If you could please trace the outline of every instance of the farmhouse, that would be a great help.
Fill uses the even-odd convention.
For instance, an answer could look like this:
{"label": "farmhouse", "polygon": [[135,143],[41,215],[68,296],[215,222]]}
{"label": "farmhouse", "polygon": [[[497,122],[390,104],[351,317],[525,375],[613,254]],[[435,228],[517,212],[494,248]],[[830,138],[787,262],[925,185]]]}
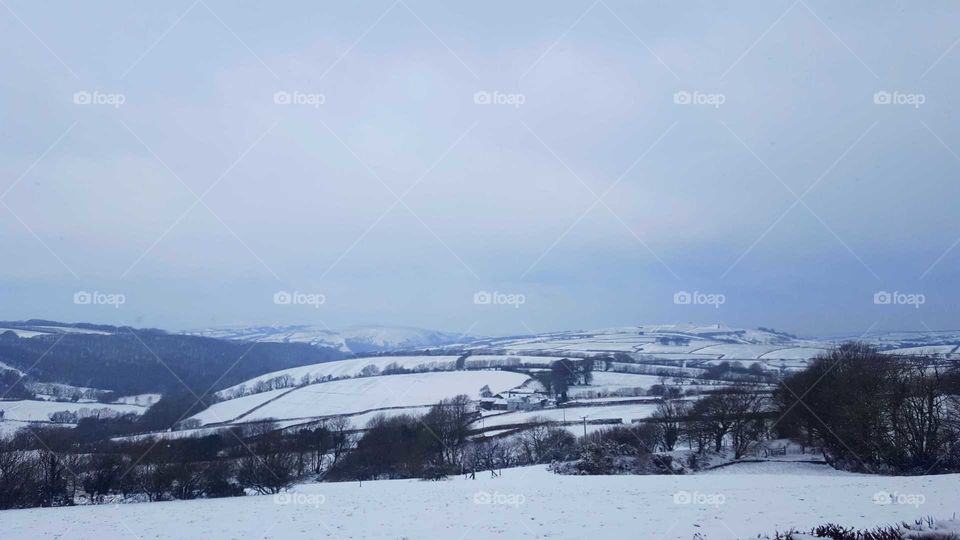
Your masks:
{"label": "farmhouse", "polygon": [[544,393],[530,388],[522,387],[512,389],[497,395],[494,397],[504,400],[506,404],[506,410],[511,411],[525,411],[536,410],[550,407],[555,405],[555,401]]}

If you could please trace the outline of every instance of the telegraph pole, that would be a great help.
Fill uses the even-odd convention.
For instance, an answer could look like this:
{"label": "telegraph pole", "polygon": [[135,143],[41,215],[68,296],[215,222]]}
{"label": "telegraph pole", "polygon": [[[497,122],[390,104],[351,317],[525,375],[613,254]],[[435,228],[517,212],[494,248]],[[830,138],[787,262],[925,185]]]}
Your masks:
{"label": "telegraph pole", "polygon": [[581,417],[583,421],[583,426],[584,436],[585,440],[587,436],[587,427],[586,429],[587,423],[586,425],[587,416],[581,416]]}

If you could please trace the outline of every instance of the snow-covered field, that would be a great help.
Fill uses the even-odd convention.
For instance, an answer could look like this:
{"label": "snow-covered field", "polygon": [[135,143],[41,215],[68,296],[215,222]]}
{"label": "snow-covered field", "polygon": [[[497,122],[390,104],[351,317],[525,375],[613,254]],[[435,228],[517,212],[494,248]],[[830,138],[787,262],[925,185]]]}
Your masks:
{"label": "snow-covered field", "polygon": [[886,352],[890,354],[917,355],[948,355],[952,353],[955,353],[960,346],[950,344],[952,345],[941,345],[923,346],[894,349]]}
{"label": "snow-covered field", "polygon": [[[507,425],[522,423],[528,423],[536,419],[544,419],[550,421],[565,421],[572,422],[581,421],[583,417],[587,417],[587,421],[605,419],[620,419],[624,424],[629,425],[633,419],[640,419],[649,417],[657,408],[657,404],[627,404],[606,406],[557,408],[532,411],[514,412],[492,415],[483,419],[482,423],[484,427]],[[481,427],[481,422],[477,421],[471,427]]]}
{"label": "snow-covered field", "polygon": [[[7,438],[13,436],[19,429],[33,425],[37,425],[30,422],[11,420],[0,421],[0,438]],[[64,427],[71,427],[71,425],[64,425]]]}
{"label": "snow-covered field", "polygon": [[[599,539],[726,540],[751,538],[792,527],[809,527],[830,521],[861,527],[871,527],[930,515],[948,520],[960,507],[959,475],[888,478],[836,472],[823,466],[799,464],[746,464],[701,475],[576,477],[554,475],[541,466],[506,470],[500,479],[478,474],[476,480],[455,479],[439,482],[409,480],[299,485],[288,494],[221,499],[0,511],[4,537],[28,540],[38,539],[103,540],[204,538],[209,539],[426,539]],[[923,505],[877,504],[874,497],[879,492],[924,496]]]}
{"label": "snow-covered field", "polygon": [[441,370],[452,370],[456,364],[457,356],[393,356],[385,357],[360,358],[314,364],[272,372],[253,378],[242,383],[217,392],[217,396],[229,396],[244,388],[251,389],[257,382],[264,381],[284,376],[290,376],[298,383],[306,374],[311,380],[328,376],[333,378],[348,377],[356,377],[367,366],[375,366],[380,371],[392,364],[396,364],[403,368],[418,371]]}
{"label": "snow-covered field", "polygon": [[115,402],[119,404],[126,404],[143,406],[148,407],[159,401],[162,395],[157,393],[147,393],[145,394],[131,395],[118,398]]}
{"label": "snow-covered field", "polygon": [[466,361],[466,367],[471,368],[499,367],[518,366],[536,366],[549,367],[551,363],[556,361],[561,357],[555,356],[539,356],[517,355],[470,355]]}
{"label": "snow-covered field", "polygon": [[121,414],[131,413],[142,414],[147,408],[141,406],[125,404],[78,403],[70,402],[60,402],[33,400],[19,400],[15,401],[0,401],[0,410],[4,410],[4,420],[33,421],[50,421],[49,415],[56,412],[62,411],[79,412],[85,409],[92,411],[99,409],[109,409]]}
{"label": "snow-covered field", "polygon": [[757,357],[763,360],[807,360],[815,357],[825,352],[827,350],[822,348],[800,347],[789,347],[787,348],[779,348],[763,354]]}
{"label": "snow-covered field", "polygon": [[[305,375],[312,380],[325,377],[338,378],[358,376],[367,366],[375,366],[377,370],[381,371],[393,364],[412,371],[435,371],[454,370],[458,356],[414,356],[366,357],[321,363],[276,371],[255,377],[244,382],[227,388],[216,393],[221,397],[229,397],[241,392],[246,393],[251,392],[257,383],[280,377],[288,376],[298,383]],[[465,367],[469,369],[528,366],[538,366],[547,367],[560,358],[555,356],[491,355],[472,355],[465,360]]]}
{"label": "snow-covered field", "polygon": [[193,416],[204,424],[236,420],[251,421],[270,418],[289,419],[349,414],[390,407],[408,407],[434,404],[442,399],[465,394],[477,400],[481,388],[487,384],[495,394],[523,384],[527,379],[526,375],[502,371],[470,371],[466,372],[437,372],[362,378],[334,381],[297,388],[276,390],[220,402]]}
{"label": "snow-covered field", "polygon": [[700,354],[716,355],[726,360],[755,359],[760,357],[782,347],[767,345],[745,344],[722,344],[705,347],[692,352]]}
{"label": "snow-covered field", "polygon": [[[571,398],[584,397],[593,397],[599,394],[611,393],[620,390],[638,388],[648,390],[653,386],[661,384],[661,377],[654,375],[647,375],[615,372],[593,371],[593,379],[590,385],[580,385],[570,387],[568,392]],[[684,384],[677,387],[682,391],[696,389],[704,389],[717,388],[717,385],[728,384],[721,381],[709,381],[691,378],[686,380]],[[677,386],[673,377],[666,377],[667,385]]]}

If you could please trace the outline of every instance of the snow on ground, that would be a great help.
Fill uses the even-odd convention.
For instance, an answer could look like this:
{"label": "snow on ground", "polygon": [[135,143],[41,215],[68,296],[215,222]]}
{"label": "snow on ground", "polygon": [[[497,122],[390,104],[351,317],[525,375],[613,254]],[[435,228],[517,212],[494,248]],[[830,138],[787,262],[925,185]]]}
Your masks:
{"label": "snow on ground", "polygon": [[382,371],[387,366],[395,363],[401,367],[412,370],[449,370],[455,368],[457,356],[390,356],[384,357],[361,358],[321,363],[271,372],[248,380],[242,383],[217,392],[218,397],[228,396],[244,387],[250,390],[258,381],[265,381],[286,375],[292,377],[297,384],[305,374],[312,379],[329,376],[335,378],[357,376],[366,366],[373,365]]}
{"label": "snow on ground", "polygon": [[230,422],[257,407],[258,407],[271,400],[276,399],[284,394],[294,390],[294,388],[284,388],[245,396],[217,403],[190,418],[196,418],[200,420],[202,424]]}
{"label": "snow on ground", "polygon": [[380,408],[428,405],[459,394],[465,394],[477,400],[481,388],[487,384],[495,394],[523,384],[528,378],[523,374],[501,371],[460,371],[456,372],[436,372],[359,378],[335,381],[291,389],[280,389],[217,403],[194,416],[204,424],[234,420],[252,421],[270,418],[283,419],[306,418],[364,412]]}
{"label": "snow on ground", "polygon": [[[589,386],[573,387],[570,389],[598,387],[610,388],[637,387],[649,388],[649,387],[657,384],[661,384],[660,377],[655,375],[649,375],[600,371],[595,371],[591,374],[593,378]],[[672,378],[668,377],[666,382],[671,383]]]}
{"label": "snow on ground", "polygon": [[351,427],[357,429],[366,427],[370,420],[381,415],[389,416],[400,415],[406,415],[421,416],[428,413],[431,407],[405,407],[403,408],[393,409],[382,411],[373,411],[359,414],[347,415],[345,417],[350,423]]}
{"label": "snow on ground", "polygon": [[713,345],[696,350],[695,352],[699,354],[703,354],[722,355],[723,360],[734,360],[755,359],[774,350],[782,349],[782,346],[770,345],[744,344],[721,344],[719,345]]}
{"label": "snow on ground", "polygon": [[[558,476],[540,466],[505,470],[499,479],[478,473],[476,480],[455,479],[438,482],[406,480],[298,485],[286,495],[3,511],[0,515],[6,537],[26,540],[55,538],[75,540],[181,539],[185,538],[289,540],[304,539],[489,539],[548,538],[558,540],[583,538],[689,540],[696,534],[706,540],[749,538],[792,527],[805,528],[831,521],[859,527],[870,527],[929,515],[947,519],[960,508],[959,475],[890,478],[835,472],[820,466],[825,473],[811,475],[813,465],[775,474],[753,471],[746,465],[739,472],[717,471],[711,474],[666,476]],[[923,505],[877,504],[874,497],[879,491],[924,495]]]}
{"label": "snow on ground", "polygon": [[[485,417],[482,422],[484,427],[507,425],[522,423],[527,423],[539,418],[551,421],[564,421],[573,422],[582,420],[585,415],[588,421],[603,419],[620,419],[625,424],[629,425],[633,419],[640,419],[649,417],[657,408],[657,404],[627,404],[606,406],[557,408],[499,414]],[[480,422],[476,422],[470,427],[480,427]]]}
{"label": "snow on ground", "polygon": [[[649,390],[652,386],[661,384],[661,377],[654,375],[648,375],[614,372],[593,371],[593,379],[590,385],[570,386],[569,393],[572,399],[581,396],[593,397],[598,393],[610,393],[629,388],[640,388]],[[721,381],[711,381],[689,378],[684,385],[675,385],[673,377],[666,377],[667,385],[676,386],[681,390],[715,388],[719,385],[728,384]]]}
{"label": "snow on ground", "polygon": [[622,397],[614,396],[609,397],[593,398],[580,398],[572,399],[567,402],[568,405],[598,403],[612,403],[626,401],[639,401],[637,400],[656,402],[661,398],[657,396],[639,396],[635,397],[631,396]]}
{"label": "snow on ground", "polygon": [[364,353],[387,350],[411,350],[455,343],[470,339],[461,335],[416,328],[397,326],[355,326],[334,330],[325,327],[299,325],[282,327],[241,327],[215,328],[186,332],[211,337],[249,341],[307,343],[315,346],[337,348],[345,352]]}
{"label": "snow on ground", "polygon": [[0,410],[4,411],[4,420],[34,421],[50,421],[49,415],[56,412],[63,411],[77,412],[86,409],[90,411],[107,408],[122,414],[130,413],[141,414],[147,409],[143,407],[134,405],[118,404],[59,402],[32,400],[20,400],[16,401],[0,401]]}
{"label": "snow on ground", "polygon": [[513,338],[479,340],[471,345],[471,349],[480,350],[487,348],[518,354],[529,353],[596,355],[607,355],[619,352],[624,352],[667,360],[708,360],[712,358],[751,360],[759,358],[808,360],[836,344],[834,340],[803,339],[767,330],[730,328],[722,324],[706,325],[678,324],[674,325],[651,325],[583,331],[558,332]]}
{"label": "snow on ground", "polygon": [[16,373],[17,375],[22,376],[25,374],[20,370],[14,367],[9,365],[2,362],[0,362],[0,371],[12,371]]}
{"label": "snow on ground", "polygon": [[61,383],[49,382],[28,382],[24,385],[35,394],[37,398],[45,400],[70,399],[74,396],[83,396],[80,400],[91,402],[95,402],[95,397],[108,392],[107,390],[89,387],[84,387]]}
{"label": "snow on ground", "polygon": [[[30,422],[9,420],[0,421],[0,439],[4,438],[8,438],[14,435],[15,432],[20,429],[32,425],[36,425]],[[63,427],[73,427],[73,424],[64,424]]]}
{"label": "snow on ground", "polygon": [[105,331],[92,329],[67,326],[33,326],[32,328],[49,331],[51,333],[85,334],[102,335],[109,335],[112,333]]}
{"label": "snow on ground", "polygon": [[8,331],[13,332],[20,338],[29,338],[40,335],[45,335],[45,333],[36,331],[20,329],[12,328],[0,328],[0,335]]}
{"label": "snow on ground", "polygon": [[508,366],[532,365],[548,367],[554,362],[562,358],[555,356],[538,356],[516,355],[471,355],[466,360],[466,367],[471,368],[499,367]]}
{"label": "snow on ground", "polygon": [[215,434],[228,428],[216,427],[218,428],[207,428],[187,429],[175,431],[162,431],[111,438],[112,441],[138,441],[148,439],[156,439],[165,440],[178,439],[199,438]]}
{"label": "snow on ground", "polygon": [[599,341],[591,341],[560,346],[559,350],[571,351],[594,352],[608,352],[612,353],[621,352],[634,352],[639,345],[635,343],[611,343]]}
{"label": "snow on ground", "polygon": [[747,462],[741,462],[718,468],[705,471],[697,474],[716,475],[762,475],[793,474],[809,476],[836,476],[839,472],[830,467],[822,465],[802,462],[801,460],[817,460],[817,455],[794,455],[786,457],[781,461]]}
{"label": "snow on ground", "polygon": [[764,360],[808,360],[816,357],[828,351],[824,348],[796,347],[790,347],[773,350],[758,357]]}
{"label": "snow on ground", "polygon": [[638,352],[649,354],[663,354],[690,353],[713,343],[714,342],[695,341],[691,343],[683,345],[671,344],[653,343],[645,344]]}
{"label": "snow on ground", "polygon": [[926,356],[933,355],[947,355],[956,352],[958,345],[949,344],[951,345],[942,345],[922,346],[901,348],[884,351],[887,354],[918,355],[922,355]]}
{"label": "snow on ground", "polygon": [[125,396],[116,399],[114,403],[123,404],[138,405],[148,407],[156,403],[162,397],[161,394],[151,393],[142,394]]}

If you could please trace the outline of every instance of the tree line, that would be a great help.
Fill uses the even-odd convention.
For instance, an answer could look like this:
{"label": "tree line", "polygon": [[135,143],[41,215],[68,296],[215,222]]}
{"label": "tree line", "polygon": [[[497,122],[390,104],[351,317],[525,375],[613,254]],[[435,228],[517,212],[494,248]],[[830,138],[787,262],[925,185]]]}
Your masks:
{"label": "tree line", "polygon": [[152,501],[238,496],[250,492],[262,494],[279,493],[298,481],[319,479],[347,453],[353,438],[351,426],[345,418],[337,417],[291,433],[285,432],[269,421],[223,430],[206,436],[176,439],[138,438],[123,440],[102,439],[76,429],[37,427],[22,428],[10,439],[0,441],[0,509],[57,506],[125,500]]}
{"label": "tree line", "polygon": [[818,357],[805,369],[787,376],[769,391],[745,384],[717,390],[694,402],[667,398],[650,418],[638,425],[611,428],[589,436],[580,445],[580,452],[564,473],[605,474],[617,472],[661,472],[666,466],[653,467],[656,451],[671,451],[683,444],[691,451],[682,467],[696,470],[704,465],[709,454],[726,453],[726,458],[736,460],[750,455],[767,439],[788,439],[822,455],[831,466],[840,469],[879,474],[934,474],[960,471],[960,368],[957,361],[933,357],[911,357],[889,354],[862,343],[848,343]]}
{"label": "tree line", "polygon": [[786,378],[774,394],[777,410],[782,417],[777,426],[782,434],[811,445],[822,446],[824,457],[836,467],[864,472],[920,474],[960,471],[960,372],[957,361],[947,361],[937,358],[919,358],[884,354],[867,344],[846,344],[817,359],[806,369]]}

